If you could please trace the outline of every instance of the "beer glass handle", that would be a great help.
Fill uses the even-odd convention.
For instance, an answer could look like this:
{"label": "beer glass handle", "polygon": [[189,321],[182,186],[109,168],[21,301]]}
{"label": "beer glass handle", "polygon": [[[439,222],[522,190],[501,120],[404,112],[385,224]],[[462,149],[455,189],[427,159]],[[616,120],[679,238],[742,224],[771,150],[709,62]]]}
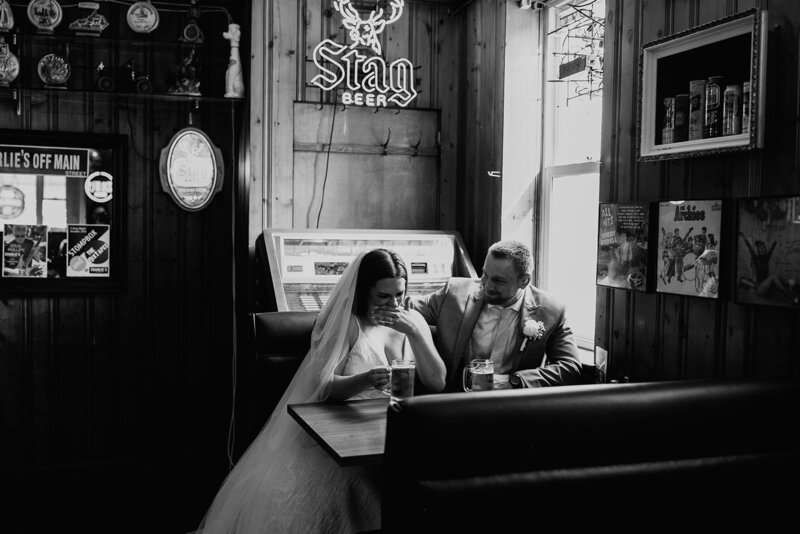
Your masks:
{"label": "beer glass handle", "polygon": [[462,371],[462,384],[463,390],[467,392],[471,392],[472,388],[467,386],[466,381],[466,377],[468,372],[470,368],[469,366],[465,366]]}

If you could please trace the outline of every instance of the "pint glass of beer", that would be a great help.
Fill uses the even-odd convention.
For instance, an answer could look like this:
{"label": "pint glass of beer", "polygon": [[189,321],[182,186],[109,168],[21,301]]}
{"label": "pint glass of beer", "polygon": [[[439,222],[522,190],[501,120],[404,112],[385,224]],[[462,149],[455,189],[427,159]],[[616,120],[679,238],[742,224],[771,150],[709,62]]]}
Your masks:
{"label": "pint glass of beer", "polygon": [[492,391],[494,382],[494,374],[493,361],[490,359],[473,359],[463,370],[462,382],[463,388],[466,392],[479,391]]}
{"label": "pint glass of beer", "polygon": [[413,397],[414,393],[415,369],[415,360],[407,360],[397,359],[392,361],[391,370],[391,390],[390,403],[396,403],[405,398]]}

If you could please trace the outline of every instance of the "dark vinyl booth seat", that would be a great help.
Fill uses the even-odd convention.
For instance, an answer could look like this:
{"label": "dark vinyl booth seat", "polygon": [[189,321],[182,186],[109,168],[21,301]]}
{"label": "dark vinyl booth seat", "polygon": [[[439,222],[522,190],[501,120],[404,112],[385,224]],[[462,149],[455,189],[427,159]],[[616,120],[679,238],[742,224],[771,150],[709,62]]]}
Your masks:
{"label": "dark vinyl booth seat", "polygon": [[798,381],[704,380],[572,386],[479,393],[446,394],[415,397],[389,409],[384,460],[382,532],[574,532],[576,528],[599,528],[613,532],[661,532],[669,528],[692,532],[702,525],[715,532],[755,525],[758,532],[777,532],[778,525],[797,524],[799,457],[797,430],[800,390]]}
{"label": "dark vinyl booth seat", "polygon": [[313,311],[292,311],[276,312],[260,312],[252,314],[258,389],[260,395],[256,428],[260,428],[267,420],[291,381],[310,347],[310,338],[318,313]]}

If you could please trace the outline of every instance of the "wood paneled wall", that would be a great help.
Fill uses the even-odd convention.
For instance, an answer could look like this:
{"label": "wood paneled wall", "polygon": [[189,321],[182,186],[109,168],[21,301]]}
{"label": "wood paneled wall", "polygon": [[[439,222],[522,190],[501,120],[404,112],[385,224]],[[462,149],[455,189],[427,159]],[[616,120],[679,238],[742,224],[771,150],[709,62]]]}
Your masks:
{"label": "wood paneled wall", "polygon": [[[645,2],[630,0],[607,0],[601,182],[600,201],[654,201],[699,198],[733,199],[756,195],[800,194],[798,170],[798,124],[800,93],[798,66],[800,4],[792,0],[652,0]],[[637,163],[635,152],[637,95],[639,88],[638,60],[643,43],[755,7],[769,10],[769,37],[766,98],[767,102],[765,147],[761,150],[656,162]],[[720,246],[727,256],[723,261],[724,286],[718,301],[667,294],[645,294],[597,287],[596,345],[609,351],[608,378],[638,381],[716,377],[721,378],[796,375],[800,367],[800,312],[772,307],[733,304],[732,253],[736,248],[735,221],[731,215],[724,222],[725,236]]]}
{"label": "wood paneled wall", "polygon": [[[406,108],[439,112],[439,158],[435,186],[420,187],[393,181],[397,167],[378,170],[387,174],[374,176],[374,187],[391,196],[401,191],[405,200],[416,198],[427,207],[432,199],[434,212],[420,222],[413,213],[399,224],[377,215],[343,215],[327,223],[332,227],[458,229],[475,262],[481,264],[486,247],[499,236],[501,198],[499,180],[487,178],[488,171],[502,168],[503,61],[505,16],[508,0],[453,1],[449,0],[408,0],[401,20],[388,26],[381,38],[387,61],[407,56],[415,67],[415,82],[419,97]],[[310,197],[310,191],[298,196],[313,183],[297,165],[298,160],[293,142],[300,119],[295,116],[296,103],[331,103],[333,97],[308,84],[317,71],[311,59],[314,47],[326,37],[342,43],[348,39],[339,14],[331,8],[330,0],[300,0],[296,2],[271,0],[253,3],[253,23],[266,31],[253,34],[253,94],[263,96],[252,100],[250,154],[250,240],[251,254],[257,236],[267,227],[313,227],[306,218],[298,217],[298,199]],[[375,114],[375,130],[381,123],[384,110]],[[322,117],[311,129],[321,131]]]}
{"label": "wood paneled wall", "polygon": [[[127,279],[120,293],[31,296],[3,292],[0,296],[0,500],[4,511],[1,530],[11,533],[43,532],[67,529],[83,532],[186,532],[196,528],[226,469],[227,432],[231,405],[231,365],[234,355],[234,200],[239,197],[239,156],[246,102],[201,101],[197,110],[189,99],[161,99],[53,91],[30,93],[23,90],[19,116],[9,92],[0,96],[0,124],[3,128],[57,132],[79,137],[83,132],[126,134],[128,166],[122,176],[114,176],[115,190],[126,194],[126,241],[111,246],[127,248]],[[161,188],[158,170],[159,152],[179,129],[187,126],[191,110],[194,124],[205,131],[223,152],[226,170],[223,190],[201,212],[184,212]],[[228,19],[220,12],[202,14],[200,21],[208,42],[219,42],[217,67],[204,75],[204,94],[222,96],[229,48],[220,35],[227,27]],[[222,1],[248,34],[244,1]],[[176,32],[185,21],[182,14],[161,13],[163,30]],[[112,26],[125,25],[125,8],[103,6]],[[153,54],[147,67],[163,73],[175,68],[171,61]],[[65,23],[75,10],[65,10]]]}

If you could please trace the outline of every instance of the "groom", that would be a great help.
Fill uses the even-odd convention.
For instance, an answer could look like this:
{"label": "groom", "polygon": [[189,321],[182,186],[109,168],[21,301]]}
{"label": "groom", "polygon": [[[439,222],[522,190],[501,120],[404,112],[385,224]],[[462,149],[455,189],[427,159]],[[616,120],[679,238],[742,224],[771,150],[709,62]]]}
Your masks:
{"label": "groom", "polygon": [[573,335],[566,321],[564,305],[549,294],[530,285],[532,260],[530,250],[521,242],[509,240],[495,243],[488,249],[480,285],[469,278],[452,278],[436,293],[410,299],[410,306],[420,312],[429,324],[436,326],[434,340],[447,369],[445,392],[462,391],[462,371],[466,363],[474,359],[493,359],[496,383],[501,379],[501,388],[519,388],[577,384],[581,382],[581,364]]}

